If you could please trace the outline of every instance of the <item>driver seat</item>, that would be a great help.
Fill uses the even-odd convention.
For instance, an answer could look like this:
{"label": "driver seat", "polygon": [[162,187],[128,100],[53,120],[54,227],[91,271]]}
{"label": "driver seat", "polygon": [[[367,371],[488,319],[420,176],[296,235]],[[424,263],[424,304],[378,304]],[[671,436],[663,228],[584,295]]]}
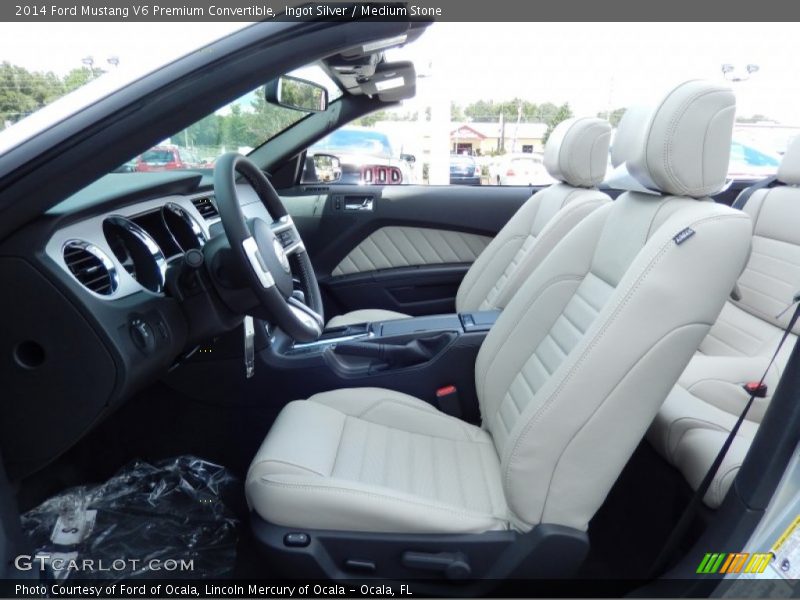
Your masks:
{"label": "driver seat", "polygon": [[735,107],[731,89],[714,83],[691,81],[675,88],[660,103],[645,126],[631,172],[656,193],[627,192],[591,213],[562,239],[511,300],[484,341],[475,363],[475,382],[483,420],[480,427],[446,415],[425,401],[392,390],[373,388],[339,389],[289,403],[279,414],[249,469],[245,490],[257,525],[265,521],[286,531],[335,530],[347,539],[364,541],[364,535],[429,534],[457,546],[467,538],[445,534],[480,534],[488,542],[501,530],[518,535],[556,525],[583,533],[719,311],[750,254],[750,216],[707,199],[724,185]]}

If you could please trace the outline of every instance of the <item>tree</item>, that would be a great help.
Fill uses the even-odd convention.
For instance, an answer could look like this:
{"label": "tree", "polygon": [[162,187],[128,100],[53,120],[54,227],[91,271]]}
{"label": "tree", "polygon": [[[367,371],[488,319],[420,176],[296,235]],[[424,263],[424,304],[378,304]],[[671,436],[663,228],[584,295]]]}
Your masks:
{"label": "tree", "polygon": [[762,114],[755,114],[749,117],[739,116],[736,117],[736,122],[741,123],[759,123],[761,122],[776,123],[776,121]]}
{"label": "tree", "polygon": [[65,93],[63,84],[59,78],[51,72],[30,72],[23,68],[4,62],[0,66],[0,125],[9,122],[13,123],[44,106]]}
{"label": "tree", "polygon": [[616,128],[623,116],[626,110],[625,108],[617,108],[609,112],[607,111],[602,111],[597,114],[597,117],[607,120],[611,125],[612,127]]}
{"label": "tree", "polygon": [[66,94],[84,85],[90,81],[98,77],[104,71],[95,70],[93,71],[86,67],[82,67],[71,70],[65,77],[63,83]]}
{"label": "tree", "polygon": [[554,128],[563,121],[572,117],[573,115],[571,108],[568,103],[565,103],[556,108],[556,109],[548,119],[546,122],[548,126],[542,142],[546,143]]}

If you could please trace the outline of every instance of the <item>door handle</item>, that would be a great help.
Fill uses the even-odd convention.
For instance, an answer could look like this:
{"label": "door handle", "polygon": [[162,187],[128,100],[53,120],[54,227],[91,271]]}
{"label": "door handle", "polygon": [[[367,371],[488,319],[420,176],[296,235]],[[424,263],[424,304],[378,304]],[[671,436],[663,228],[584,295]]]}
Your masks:
{"label": "door handle", "polygon": [[344,210],[351,211],[372,211],[374,206],[374,199],[371,197],[355,197],[351,198],[345,197],[344,204]]}

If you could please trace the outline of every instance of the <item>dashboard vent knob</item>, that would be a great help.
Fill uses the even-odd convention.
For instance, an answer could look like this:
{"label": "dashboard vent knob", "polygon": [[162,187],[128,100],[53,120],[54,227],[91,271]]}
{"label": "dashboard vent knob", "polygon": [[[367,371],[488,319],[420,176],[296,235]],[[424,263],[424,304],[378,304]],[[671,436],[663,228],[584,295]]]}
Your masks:
{"label": "dashboard vent knob", "polygon": [[199,197],[192,199],[192,203],[205,220],[212,220],[218,217],[219,213],[211,197]]}
{"label": "dashboard vent knob", "polygon": [[80,240],[70,240],[63,246],[63,260],[71,273],[84,287],[97,294],[105,296],[113,294],[118,285],[117,273],[113,263],[106,254],[94,245]]}

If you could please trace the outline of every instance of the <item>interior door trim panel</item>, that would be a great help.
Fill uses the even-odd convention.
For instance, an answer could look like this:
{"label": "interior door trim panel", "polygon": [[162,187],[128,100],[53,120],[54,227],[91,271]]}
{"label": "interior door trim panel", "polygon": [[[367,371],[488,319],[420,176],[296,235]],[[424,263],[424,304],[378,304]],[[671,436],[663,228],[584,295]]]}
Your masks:
{"label": "interior door trim panel", "polygon": [[416,227],[387,226],[374,231],[349,252],[335,268],[331,275],[336,276],[401,267],[440,264],[471,264],[490,242],[492,237],[443,229]]}

